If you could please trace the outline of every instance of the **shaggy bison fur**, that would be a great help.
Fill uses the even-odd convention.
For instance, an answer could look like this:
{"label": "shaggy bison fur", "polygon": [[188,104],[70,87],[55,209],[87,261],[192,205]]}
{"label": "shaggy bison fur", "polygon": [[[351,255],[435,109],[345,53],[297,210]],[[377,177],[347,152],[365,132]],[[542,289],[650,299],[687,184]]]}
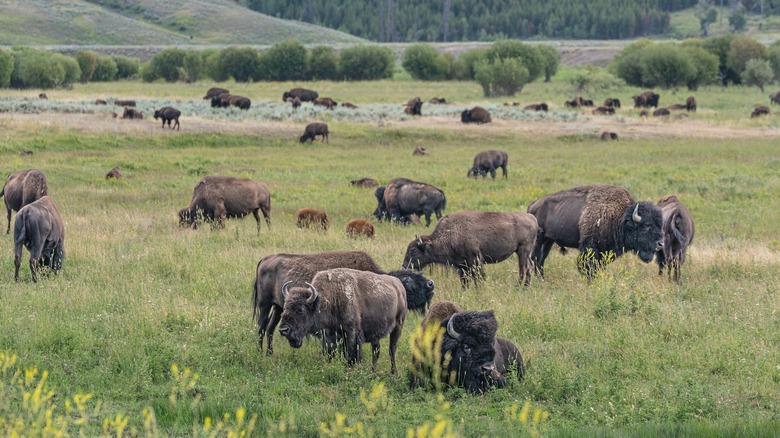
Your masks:
{"label": "shaggy bison fur", "polygon": [[28,169],[15,172],[8,176],[0,193],[0,197],[3,197],[7,212],[7,220],[8,222],[6,235],[10,233],[11,217],[13,211],[17,212],[23,207],[36,201],[44,196],[48,195],[48,186],[47,179],[44,173],[36,169]]}
{"label": "shaggy bison fur", "polygon": [[258,234],[260,230],[260,220],[259,211],[261,211],[269,228],[270,228],[271,199],[269,191],[265,184],[254,180],[227,176],[208,176],[201,179],[195,186],[189,206],[179,211],[179,217],[180,225],[188,225],[193,228],[197,228],[197,220],[199,216],[210,222],[218,228],[224,228],[224,218],[240,218],[251,212],[256,220]]}
{"label": "shaggy bison fur", "polygon": [[329,223],[327,215],[324,211],[312,208],[301,208],[296,213],[296,224],[298,228],[320,228],[324,231],[328,230]]}
{"label": "shaggy bison fur", "polygon": [[329,143],[329,134],[328,125],[325,123],[311,123],[306,126],[303,134],[300,138],[300,142],[303,143],[307,141],[308,139],[311,144],[315,140],[318,135],[322,136],[322,143]]}
{"label": "shaggy bison fur", "polygon": [[505,179],[508,178],[507,163],[508,165],[508,153],[500,150],[487,150],[479,153],[474,157],[472,166],[468,171],[467,176],[476,178],[481,175],[484,179],[489,171],[492,178],[495,179],[497,169],[501,168]]}
{"label": "shaggy bison fur", "polygon": [[375,229],[374,225],[370,222],[362,219],[353,219],[348,222],[346,226],[346,230],[347,236],[354,239],[362,236],[370,238],[373,238],[375,234]]}
{"label": "shaggy bison fur", "polygon": [[480,124],[491,123],[492,119],[490,114],[484,107],[476,106],[471,109],[464,110],[461,114],[461,123],[475,123]]}
{"label": "shaggy bison fur", "polygon": [[162,127],[164,127],[167,121],[169,128],[174,129],[171,125],[171,121],[175,121],[174,126],[178,131],[180,127],[179,118],[181,113],[177,108],[166,106],[154,112],[154,119],[162,118]]}
{"label": "shaggy bison fur", "polygon": [[39,274],[42,268],[47,268],[56,273],[61,269],[64,256],[64,226],[55,203],[49,196],[44,196],[34,202],[26,205],[20,209],[15,220],[14,229],[14,249],[15,281],[19,281],[19,270],[21,262],[22,248],[26,247],[30,254],[30,259],[29,263],[33,281],[37,282]]}

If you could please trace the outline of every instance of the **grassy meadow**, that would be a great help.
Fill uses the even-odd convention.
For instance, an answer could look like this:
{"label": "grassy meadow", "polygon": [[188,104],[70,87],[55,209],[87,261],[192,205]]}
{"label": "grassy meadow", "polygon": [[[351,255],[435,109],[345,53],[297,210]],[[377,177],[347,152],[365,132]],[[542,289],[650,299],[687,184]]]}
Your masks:
{"label": "grassy meadow", "polygon": [[[354,121],[320,109],[297,117],[282,107],[267,110],[292,83],[225,84],[232,92],[253,98],[249,112],[218,113],[200,99],[211,84],[156,84],[124,83],[77,85],[74,90],[47,91],[50,101],[39,103],[36,90],[4,91],[0,103],[11,107],[0,115],[0,175],[27,168],[43,169],[66,226],[66,257],[61,274],[32,283],[25,250],[19,284],[13,281],[13,237],[0,233],[0,351],[19,355],[15,366],[0,366],[0,418],[44,418],[23,396],[34,393],[36,380],[23,370],[45,370],[59,410],[77,394],[92,394],[85,434],[142,435],[152,427],[164,436],[208,435],[205,418],[225,419],[221,433],[242,428],[235,417],[256,415],[255,436],[361,435],[404,436],[410,427],[421,436],[437,436],[435,426],[462,436],[632,436],[776,436],[780,423],[780,158],[777,116],[748,120],[753,105],[769,98],[753,88],[705,89],[696,93],[700,110],[686,120],[641,120],[631,108],[607,119],[580,112],[573,117],[497,117],[490,126],[463,126],[454,115],[468,104],[487,104],[499,110],[503,101],[549,101],[562,114],[562,101],[574,96],[565,71],[550,84],[531,84],[516,99],[484,99],[477,84],[394,81],[308,84],[323,95],[369,107],[380,104],[387,117],[369,116]],[[312,339],[295,351],[277,333],[274,357],[260,351],[250,302],[257,261],[267,254],[348,249],[366,250],[387,270],[399,268],[408,242],[432,228],[377,223],[376,239],[348,240],[343,227],[351,218],[368,218],[376,203],[372,190],[351,188],[349,180],[370,176],[382,182],[401,176],[428,182],[446,191],[448,212],[467,210],[521,211],[543,194],[584,184],[607,183],[626,187],[636,199],[652,201],[675,192],[693,214],[697,230],[679,286],[658,276],[657,267],[629,254],[618,259],[590,284],[577,273],[574,252],[549,256],[545,279],[519,288],[516,258],[487,267],[487,280],[477,288],[462,289],[454,271],[439,266],[425,271],[436,283],[436,300],[451,300],[468,310],[495,309],[500,335],[518,344],[528,367],[525,381],[476,397],[454,388],[437,393],[408,389],[409,339],[422,317],[410,313],[398,350],[399,375],[391,375],[386,341],[375,373],[368,360],[349,370],[341,357],[329,362]],[[224,230],[179,228],[175,212],[187,205],[198,178],[218,173],[266,181],[272,194],[272,227],[257,232],[253,217],[227,221]],[[161,130],[156,120],[112,120],[109,108],[84,104],[105,97],[136,98],[145,112],[167,102],[185,109],[180,132]],[[466,179],[473,155],[491,147],[509,152],[509,179]],[[332,228],[323,233],[296,229],[294,213],[303,206],[326,209]],[[447,96],[455,111],[424,106],[421,120],[402,117],[400,104],[413,97]],[[301,144],[296,140],[306,122],[320,119],[330,122],[330,144]],[[628,107],[634,88],[585,92],[595,100],[616,95]],[[688,92],[662,92],[662,105],[684,100]],[[602,129],[621,133],[619,142],[598,141]],[[103,175],[118,164],[125,178],[106,182]],[[549,413],[546,421],[531,419],[536,408]],[[411,156],[416,145],[426,147],[430,156]],[[56,105],[72,105],[85,110],[66,112]],[[532,414],[519,415],[528,400]],[[20,149],[34,150],[34,155],[19,156]]]}

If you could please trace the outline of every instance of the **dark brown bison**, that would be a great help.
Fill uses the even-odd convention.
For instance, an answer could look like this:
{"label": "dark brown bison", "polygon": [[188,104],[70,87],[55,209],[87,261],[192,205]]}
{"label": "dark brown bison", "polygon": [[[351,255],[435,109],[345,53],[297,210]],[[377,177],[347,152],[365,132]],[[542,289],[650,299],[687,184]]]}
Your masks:
{"label": "dark brown bison", "polygon": [[341,105],[342,107],[350,109],[358,109],[358,106],[349,102],[342,102]]}
{"label": "dark brown bison", "polygon": [[502,106],[513,106],[515,107],[520,105],[519,102],[506,102],[502,104],[504,105]]}
{"label": "dark brown bison", "polygon": [[697,108],[697,102],[695,97],[693,96],[689,96],[686,100],[685,109],[690,112],[696,112]]}
{"label": "dark brown bison", "polygon": [[670,111],[678,110],[682,110],[687,108],[685,104],[674,104],[667,107],[665,108]]}
{"label": "dark brown bison", "polygon": [[313,101],[313,104],[316,105],[323,106],[330,110],[337,106],[338,103],[332,99],[328,97],[324,97],[322,98],[318,98]]}
{"label": "dark brown bison", "polygon": [[618,140],[619,138],[618,134],[613,132],[604,131],[601,135],[601,140],[604,141]]}
{"label": "dark brown bison", "polygon": [[288,100],[291,104],[292,108],[295,109],[299,108],[302,104],[300,98],[296,96],[295,97],[289,98],[288,99]]}
{"label": "dark brown bison", "polygon": [[311,102],[318,98],[319,94],[315,91],[302,88],[295,88],[283,93],[283,101],[287,101],[288,98],[293,97],[291,98],[298,97],[301,102]]}
{"label": "dark brown bison", "polygon": [[537,219],[532,215],[527,213],[466,211],[447,215],[440,220],[431,235],[421,236],[409,243],[404,257],[403,266],[407,268],[421,269],[429,264],[442,264],[455,267],[459,273],[462,285],[467,287],[469,275],[477,285],[478,275],[485,277],[484,264],[498,263],[507,259],[513,254],[518,254],[519,281],[527,286],[530,282],[533,266],[531,257],[533,252],[538,230]]}
{"label": "dark brown bison", "polygon": [[300,138],[300,142],[303,143],[309,140],[311,144],[316,138],[317,134],[318,135],[322,136],[322,143],[329,143],[329,134],[328,125],[325,123],[311,123],[306,126],[303,134]]}
{"label": "dark brown bison", "polygon": [[95,105],[107,105],[107,102],[105,100],[101,99],[96,99],[94,102]]}
{"label": "dark brown bison", "polygon": [[21,156],[26,156],[33,155],[34,153],[32,150],[22,149],[19,154]]}
{"label": "dark brown bison", "polygon": [[490,113],[484,108],[479,106],[475,106],[474,108],[464,110],[461,114],[461,123],[475,123],[480,124],[491,123],[492,121]]}
{"label": "dark brown bison", "polygon": [[635,108],[648,108],[652,107],[657,108],[660,100],[660,95],[651,91],[647,91],[634,96],[631,98],[634,100]]}
{"label": "dark brown bison", "polygon": [[322,336],[328,352],[333,352],[338,341],[345,346],[347,362],[350,366],[362,360],[362,343],[372,344],[372,369],[376,369],[381,339],[389,336],[391,367],[391,374],[397,373],[395,354],[407,313],[406,294],[404,287],[398,279],[392,276],[344,268],[338,268],[317,273],[312,282],[305,287],[282,288],[285,299],[279,331],[287,339],[293,348],[301,347],[304,337],[318,333]]}
{"label": "dark brown bison", "polygon": [[621,107],[621,103],[619,99],[617,98],[613,98],[610,97],[606,98],[603,104],[604,107],[608,107],[618,109],[622,108]]}
{"label": "dark brown bison", "polygon": [[122,117],[122,119],[143,119],[143,114],[142,112],[130,107],[126,106],[125,108],[124,106],[124,111]]}
{"label": "dark brown bison", "polygon": [[424,331],[429,324],[439,325],[443,321],[447,320],[453,315],[462,311],[457,304],[450,301],[441,301],[432,304],[420,324]]}
{"label": "dark brown bison", "polygon": [[[695,232],[694,222],[692,216],[686,207],[680,203],[679,198],[675,195],[669,195],[660,199],[656,205],[661,209],[663,217],[663,250],[656,253],[656,260],[659,266],[659,275],[663,275],[663,267],[667,266],[669,278],[677,282],[681,281],[681,266],[685,261],[687,249],[692,242]],[[672,269],[675,273],[672,278]]]}
{"label": "dark brown bison", "polygon": [[8,176],[0,193],[0,197],[3,197],[7,212],[7,220],[8,222],[6,235],[10,233],[10,226],[12,211],[18,212],[21,208],[36,201],[44,196],[48,195],[48,188],[47,179],[44,173],[36,169],[28,169],[15,172]]}
{"label": "dark brown bison", "polygon": [[654,110],[652,114],[653,117],[657,117],[668,116],[671,114],[670,110],[666,108],[657,108],[659,109]]}
{"label": "dark brown bison", "polygon": [[631,196],[624,188],[608,185],[590,185],[569,189],[546,195],[536,200],[528,207],[528,211],[538,219],[539,233],[534,251],[534,261],[539,275],[543,277],[544,262],[554,244],[558,244],[562,248],[578,248],[580,252],[578,263],[580,272],[591,278],[609,251],[616,257],[628,251],[635,252],[646,263],[651,261],[655,253],[662,246],[662,228],[663,220],[661,210],[650,202],[635,202]]}
{"label": "dark brown bison", "polygon": [[614,115],[615,113],[615,108],[613,107],[612,107],[601,106],[592,110],[592,115]]}
{"label": "dark brown bison", "polygon": [[424,147],[417,145],[413,151],[412,155],[415,156],[422,156],[429,155],[429,154]]}
{"label": "dark brown bison", "polygon": [[33,281],[37,282],[39,274],[42,268],[47,268],[56,273],[61,269],[64,256],[64,226],[55,203],[49,196],[44,196],[34,202],[26,205],[19,210],[14,225],[14,249],[15,281],[19,281],[19,271],[22,254],[22,248],[26,247],[30,254],[30,268]]}
{"label": "dark brown bison", "polygon": [[440,98],[434,97],[429,100],[430,105],[431,104],[447,104],[447,102],[445,98],[444,97]]}
{"label": "dark brown bison", "polygon": [[484,179],[489,171],[492,178],[495,179],[497,169],[501,168],[505,179],[508,178],[507,163],[508,165],[508,156],[507,152],[499,150],[487,150],[479,153],[474,157],[472,166],[468,171],[467,176],[476,178],[481,175]]}
{"label": "dark brown bison", "polygon": [[165,106],[160,109],[155,111],[154,115],[154,119],[157,120],[158,118],[162,118],[162,127],[164,127],[167,121],[169,128],[174,129],[171,125],[171,121],[175,121],[174,128],[175,126],[178,131],[180,127],[179,118],[181,113],[178,109],[169,106]]}
{"label": "dark brown bison", "polygon": [[105,179],[120,179],[122,178],[122,174],[120,170],[119,166],[116,166],[110,170],[105,176]]}
{"label": "dark brown bison", "polygon": [[351,185],[356,187],[365,188],[371,188],[378,187],[380,186],[379,182],[371,178],[359,178],[361,179],[351,181]]}
{"label": "dark brown bison", "polygon": [[370,222],[362,219],[353,219],[348,222],[346,226],[346,230],[347,236],[354,239],[362,236],[370,238],[373,238],[375,234],[375,229],[374,225]]}
{"label": "dark brown bison", "polygon": [[48,95],[45,93],[39,93],[38,97],[40,98],[38,99],[48,100]]}
{"label": "dark brown bison", "polygon": [[224,228],[224,218],[240,218],[251,212],[256,220],[258,233],[260,232],[260,220],[259,211],[261,211],[269,228],[270,228],[271,199],[269,191],[265,184],[253,180],[228,176],[208,176],[201,179],[195,186],[189,206],[179,211],[180,225],[188,225],[196,229],[199,216],[210,222],[218,228]]}
{"label": "dark brown bison", "polygon": [[643,118],[644,118],[648,117],[648,113],[647,110],[643,110],[645,109],[641,110],[639,116]]}
{"label": "dark brown bison", "polygon": [[206,94],[203,98],[203,100],[209,100],[220,95],[221,94],[229,94],[229,90],[224,88],[217,87],[213,87],[208,90]]}
{"label": "dark brown bison", "polygon": [[527,105],[522,109],[529,111],[541,111],[548,112],[549,109],[547,104],[545,103],[541,103],[537,104],[531,104]]}
{"label": "dark brown bison", "polygon": [[404,178],[398,178],[390,181],[383,191],[383,198],[376,210],[380,210],[383,203],[389,218],[393,221],[404,222],[406,217],[412,214],[425,215],[426,221],[426,227],[430,225],[431,214],[435,214],[437,219],[441,219],[442,212],[446,207],[446,198],[443,191],[429,184],[412,181]]}
{"label": "dark brown bison", "polygon": [[301,208],[296,213],[296,224],[298,228],[320,228],[323,230],[327,230],[329,225],[327,215],[324,211],[312,208]]}
{"label": "dark brown bison", "polygon": [[234,106],[242,110],[248,110],[251,106],[251,100],[248,98],[243,96],[226,93],[222,93],[212,98],[211,103],[211,107],[218,107],[225,108],[230,106]]}
{"label": "dark brown bison", "polygon": [[769,95],[771,105],[772,104],[780,104],[780,90],[774,92]]}
{"label": "dark brown bison", "polygon": [[115,100],[113,104],[117,106],[130,107],[135,107],[136,105],[136,101],[134,100]]}
{"label": "dark brown bison", "polygon": [[766,115],[770,115],[771,112],[769,107],[765,106],[756,106],[752,113],[751,114],[750,118],[755,118]]}
{"label": "dark brown bison", "polygon": [[564,106],[568,108],[576,108],[581,106],[581,102],[580,98],[576,97],[573,99],[564,101]]}
{"label": "dark brown bison", "polygon": [[415,98],[409,101],[406,105],[404,110],[405,114],[413,116],[417,115],[421,117],[421,109],[423,102],[419,97],[415,97]]}

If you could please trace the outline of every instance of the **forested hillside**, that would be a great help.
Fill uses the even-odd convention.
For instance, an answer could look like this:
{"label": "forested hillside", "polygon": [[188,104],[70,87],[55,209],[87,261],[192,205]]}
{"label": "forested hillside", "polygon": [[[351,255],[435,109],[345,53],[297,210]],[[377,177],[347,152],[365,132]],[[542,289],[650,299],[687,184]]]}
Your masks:
{"label": "forested hillside", "polygon": [[427,2],[412,0],[244,0],[249,8],[279,18],[299,20],[340,30],[357,36],[382,42],[405,41],[458,41],[492,39],[500,37],[517,38],[539,37],[577,39],[623,39],[663,33],[669,29],[671,12],[696,5],[696,0],[492,0],[477,2],[466,0],[434,0]]}

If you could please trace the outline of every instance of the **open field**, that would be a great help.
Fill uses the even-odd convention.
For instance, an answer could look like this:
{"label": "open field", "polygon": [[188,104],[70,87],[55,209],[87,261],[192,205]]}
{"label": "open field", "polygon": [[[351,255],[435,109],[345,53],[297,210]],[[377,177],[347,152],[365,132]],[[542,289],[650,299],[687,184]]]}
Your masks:
{"label": "open field", "polygon": [[[62,274],[32,284],[24,253],[20,283],[13,283],[12,237],[0,234],[0,350],[18,354],[20,367],[47,370],[58,402],[85,392],[102,401],[101,412],[86,430],[97,435],[103,420],[121,413],[129,417],[128,428],[144,433],[144,407],[153,407],[161,435],[192,435],[194,426],[243,408],[257,416],[257,435],[316,436],[341,413],[353,427],[358,421],[376,436],[398,436],[440,415],[464,436],[515,436],[529,431],[506,411],[529,401],[551,415],[542,429],[545,436],[776,436],[780,421],[780,172],[777,115],[751,121],[747,116],[755,103],[769,100],[755,88],[705,89],[696,93],[700,110],[685,120],[641,120],[632,108],[608,118],[562,111],[562,101],[573,96],[565,70],[552,84],[531,84],[515,100],[525,103],[551,101],[556,110],[545,118],[502,107],[503,100],[482,98],[477,84],[396,81],[307,84],[324,95],[360,104],[365,116],[309,110],[297,117],[278,102],[290,83],[222,84],[254,100],[249,112],[216,112],[200,99],[210,84],[91,84],[68,91],[48,91],[49,102],[34,100],[37,90],[3,91],[0,116],[0,175],[31,167],[44,170],[66,226],[66,258]],[[629,254],[618,259],[590,284],[576,272],[575,255],[552,254],[546,265],[547,281],[534,280],[527,290],[518,286],[516,259],[487,267],[487,281],[478,288],[462,289],[454,271],[437,267],[425,273],[436,282],[436,300],[453,300],[466,309],[495,309],[500,334],[518,344],[528,365],[526,381],[475,398],[456,388],[444,391],[445,410],[433,392],[409,391],[405,366],[410,362],[409,337],[422,318],[409,314],[399,348],[399,376],[390,375],[386,339],[375,374],[367,361],[349,370],[342,359],[327,362],[312,339],[295,351],[277,334],[274,357],[260,352],[249,305],[255,265],[269,253],[357,249],[368,251],[385,270],[399,267],[408,242],[433,228],[378,224],[375,240],[347,240],[343,227],[349,219],[369,216],[376,203],[372,191],[352,188],[348,180],[366,176],[385,182],[400,175],[434,184],[447,193],[447,213],[465,210],[521,211],[545,193],[585,184],[608,183],[626,187],[636,199],[653,201],[676,192],[695,216],[697,233],[679,286],[657,276],[657,267]],[[195,183],[202,175],[238,175],[267,182],[272,194],[272,227],[257,234],[254,219],[230,220],[224,230],[178,228],[176,211],[187,205]],[[180,132],[161,130],[157,120],[112,120],[109,108],[87,104],[97,98],[136,98],[145,113],[165,103],[185,109]],[[493,148],[509,151],[509,180],[470,180],[465,175],[476,152]],[[295,229],[294,211],[303,206],[326,209],[333,227],[324,234]],[[455,113],[478,102],[502,112],[490,126],[462,126]],[[414,96],[443,96],[458,103],[441,109],[424,104],[420,120],[402,117],[400,104]],[[307,121],[328,120],[332,134],[329,144],[300,144],[297,139]],[[580,94],[595,98],[619,96],[626,107],[637,90],[627,87]],[[193,389],[178,381],[171,364],[199,373]],[[0,398],[0,418],[23,410],[21,401]],[[361,389],[370,392],[381,381],[387,394],[360,402]],[[123,168],[124,180],[108,182],[102,177],[115,164]],[[662,92],[661,105],[684,100],[688,92]],[[603,129],[621,133],[620,142],[600,142],[596,137]],[[430,156],[412,157],[416,145],[425,146]],[[33,156],[19,156],[20,149],[34,150]]]}

